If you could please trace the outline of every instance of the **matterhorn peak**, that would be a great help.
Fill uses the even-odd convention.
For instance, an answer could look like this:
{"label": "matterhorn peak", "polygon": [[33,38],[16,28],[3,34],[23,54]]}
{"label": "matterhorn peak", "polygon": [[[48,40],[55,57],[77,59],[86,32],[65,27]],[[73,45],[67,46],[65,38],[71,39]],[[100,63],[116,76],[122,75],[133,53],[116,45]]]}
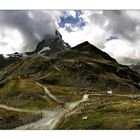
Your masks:
{"label": "matterhorn peak", "polygon": [[64,43],[66,42],[62,39],[62,36],[58,30],[57,31],[56,29],[55,34],[54,36],[50,35],[46,35],[44,39],[39,43],[38,44],[35,50],[36,51],[31,52],[27,52],[28,55],[38,54],[47,55],[51,55],[49,54],[54,53],[65,50],[69,50],[71,48],[69,44],[68,43]]}

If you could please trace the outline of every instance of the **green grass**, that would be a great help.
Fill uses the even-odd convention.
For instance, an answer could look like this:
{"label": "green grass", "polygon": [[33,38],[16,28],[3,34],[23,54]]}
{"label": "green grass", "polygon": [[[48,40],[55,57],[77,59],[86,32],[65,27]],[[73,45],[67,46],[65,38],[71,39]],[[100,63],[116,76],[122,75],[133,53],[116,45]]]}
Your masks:
{"label": "green grass", "polygon": [[13,129],[19,126],[34,122],[38,120],[42,117],[41,113],[35,114],[31,113],[27,113],[23,112],[25,113],[20,112],[10,111],[4,109],[0,109],[0,130],[9,129]]}
{"label": "green grass", "polygon": [[[80,52],[72,50],[69,50],[50,55],[49,58],[44,56],[39,55],[17,61],[17,62],[12,64],[0,71],[1,84],[0,93],[0,104],[4,104],[15,107],[29,109],[34,110],[49,109],[59,107],[57,106],[61,105],[53,101],[46,96],[43,89],[35,83],[36,81],[44,85],[60,100],[66,102],[70,102],[75,101],[81,99],[81,96],[86,93],[102,93],[106,94],[107,90],[112,90],[114,94],[129,94],[140,93],[138,89],[136,89],[134,85],[135,81],[138,77],[126,67],[112,61],[107,60],[102,58],[98,56],[97,57],[86,52]],[[140,115],[139,111],[140,103],[138,102],[131,101],[131,98],[124,97],[106,96],[90,96],[91,100],[86,103],[83,103],[73,110],[69,116],[64,119],[58,127],[60,129],[140,129],[140,125],[139,120]],[[86,120],[81,119],[85,116],[89,118]],[[3,115],[7,115],[5,111]],[[10,116],[14,116],[8,112]],[[22,78],[17,78],[20,76]]]}
{"label": "green grass", "polygon": [[[137,91],[137,90],[134,85],[134,81],[130,79],[129,75],[125,80],[125,78],[121,78],[117,73],[117,69],[126,69],[128,68],[123,66],[103,58],[97,57],[97,58],[91,55],[84,53],[72,50],[68,51],[60,52],[56,54],[54,54],[48,57],[38,55],[18,61],[15,63],[7,67],[2,71],[0,73],[1,77],[4,77],[5,73],[10,74],[0,83],[9,83],[9,81],[17,79],[18,76],[21,76],[21,78],[30,79],[32,79],[32,81],[38,81],[45,84],[54,85],[80,87],[93,87],[93,88],[97,87],[97,90],[103,91],[102,90],[114,89],[113,91],[117,93],[121,91],[122,93],[130,91],[130,92],[135,91],[133,92]],[[127,74],[127,69],[126,71]]]}
{"label": "green grass", "polygon": [[[91,98],[91,100],[78,106],[77,108],[73,110],[64,118],[56,129],[85,129],[83,130],[89,129],[93,130],[94,129],[112,129],[140,129],[140,110],[139,112],[140,104],[140,98],[137,99],[137,101],[134,99],[128,97],[124,97],[100,96],[95,96]],[[87,119],[81,119],[86,116],[87,116]]]}
{"label": "green grass", "polygon": [[51,85],[47,85],[48,88],[51,92],[53,94],[58,98],[63,101],[66,102],[70,102],[75,101],[81,99],[81,94],[79,94],[80,92],[80,90],[79,92],[80,88],[79,89],[79,90],[78,89],[74,87],[59,86]]}
{"label": "green grass", "polygon": [[[0,89],[0,95],[1,101],[0,99],[0,104],[4,104],[20,108],[37,109],[47,109],[54,108],[60,105],[60,104],[52,100],[45,95],[44,90],[43,88],[37,85],[35,81],[28,79],[15,79],[17,80],[12,80],[6,84],[3,88]],[[80,90],[79,92],[78,89],[73,87],[69,87],[57,85],[52,85],[44,84],[50,91],[53,94],[62,101],[67,102],[75,101],[81,98],[81,94],[79,94]]]}
{"label": "green grass", "polygon": [[31,80],[25,79],[26,80],[22,79],[15,79],[17,80],[12,80],[3,87],[0,91],[1,96],[3,94],[5,94],[11,92],[14,94],[21,92],[31,93],[32,91],[32,94],[41,93],[43,92],[43,89],[35,84],[35,82]]}
{"label": "green grass", "polygon": [[12,106],[21,108],[38,109],[49,108],[53,108],[59,105],[59,104],[53,101],[47,97],[45,95],[43,88],[42,88],[35,83],[34,81],[26,79],[18,79],[16,80],[12,80],[8,83],[2,88],[0,90],[0,96],[1,98],[0,103]]}

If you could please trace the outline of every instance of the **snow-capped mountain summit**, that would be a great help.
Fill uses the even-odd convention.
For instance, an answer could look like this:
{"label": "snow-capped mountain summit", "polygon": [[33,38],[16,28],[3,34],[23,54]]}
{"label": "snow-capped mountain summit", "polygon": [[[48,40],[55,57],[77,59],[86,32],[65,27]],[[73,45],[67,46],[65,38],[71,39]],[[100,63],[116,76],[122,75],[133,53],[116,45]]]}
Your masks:
{"label": "snow-capped mountain summit", "polygon": [[39,43],[38,44],[35,50],[31,52],[20,53],[16,52],[12,54],[7,54],[7,55],[5,58],[1,53],[0,62],[0,69],[2,69],[7,66],[18,60],[34,55],[38,54],[42,55],[46,55],[47,56],[53,53],[59,52],[65,50],[69,50],[71,48],[69,44],[64,42],[63,38],[62,40],[62,35],[60,34],[58,30],[56,30],[55,33],[55,35],[46,35],[44,40],[43,40]]}
{"label": "snow-capped mountain summit", "polygon": [[53,53],[65,50],[69,50],[71,48],[69,44],[64,42],[64,40],[62,38],[61,33],[60,35],[59,31],[56,30],[55,35],[47,35],[43,41],[42,41],[37,45],[36,49],[32,52],[28,52],[25,54],[30,55],[36,54],[51,55],[49,54]]}

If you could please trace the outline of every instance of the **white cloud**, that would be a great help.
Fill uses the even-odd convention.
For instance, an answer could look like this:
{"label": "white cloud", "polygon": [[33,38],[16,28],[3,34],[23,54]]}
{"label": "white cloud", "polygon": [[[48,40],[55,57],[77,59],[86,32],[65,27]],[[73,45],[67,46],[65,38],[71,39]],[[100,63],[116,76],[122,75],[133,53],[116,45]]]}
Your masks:
{"label": "white cloud", "polygon": [[61,16],[66,17],[64,18],[71,16],[74,18],[76,18],[76,12],[74,10],[70,10],[66,11],[62,10],[64,11],[61,11]]}
{"label": "white cloud", "polygon": [[73,47],[78,44],[85,41],[88,41],[94,44],[94,45],[98,45],[99,47],[103,47],[102,46],[104,43],[106,38],[103,37],[107,35],[106,34],[105,30],[104,30],[93,24],[89,25],[87,25],[82,28],[82,29],[78,27],[75,27],[71,29],[75,31],[73,32],[69,32],[66,30],[66,26],[65,28],[59,28],[60,33],[63,35],[63,39],[67,42]]}
{"label": "white cloud", "polygon": [[18,30],[15,29],[1,28],[0,41],[0,42],[4,42],[2,43],[0,43],[0,53],[7,54],[12,53],[18,51],[19,53],[22,49],[24,43],[23,42],[23,38],[21,34]]}
{"label": "white cloud", "polygon": [[[138,11],[82,11],[82,15],[79,16],[87,23],[82,29],[78,28],[75,32],[70,32],[70,33],[65,30],[65,28],[59,28],[59,29],[63,36],[64,40],[68,42],[71,46],[74,46],[84,41],[88,41],[93,44],[110,54],[110,55],[116,59],[121,63],[125,63],[123,58],[136,59],[140,59],[140,47],[139,49],[140,43],[139,39],[140,33],[140,12]],[[106,39],[110,37],[111,36],[116,36],[120,38],[119,40],[113,40],[106,43]]]}
{"label": "white cloud", "polygon": [[[54,12],[46,11],[0,11],[0,28],[1,28],[0,32],[0,36],[2,36],[6,43],[7,41],[7,46],[3,47],[0,47],[0,53],[13,53],[16,51],[17,51],[21,52],[34,50],[38,42],[41,41],[46,34],[52,34],[52,36],[55,32],[56,28],[55,22],[58,20],[61,13],[60,11],[52,11]],[[4,50],[8,47],[7,51]],[[0,42],[2,41],[1,39]]]}
{"label": "white cloud", "polygon": [[76,12],[72,10],[73,11],[69,11],[65,12],[67,13],[67,16],[73,16],[71,17],[76,18]]}
{"label": "white cloud", "polygon": [[[86,22],[86,26],[81,27],[83,28],[77,27],[72,27],[70,23],[67,25],[75,32],[68,32],[66,29],[66,27],[62,28],[59,28],[59,30],[63,37],[66,42],[67,42],[73,47],[78,44],[85,41],[88,41],[93,44],[100,48],[104,48],[104,44],[106,40],[106,39],[109,35],[109,34],[105,29],[100,27],[96,22],[95,20],[98,20],[95,18],[93,18],[95,14],[95,17],[97,14],[102,15],[103,12],[101,11],[82,11],[82,15],[81,13],[80,18],[84,18],[82,19]],[[105,21],[103,26],[107,26],[108,22],[106,21]]]}
{"label": "white cloud", "polygon": [[[71,23],[65,23],[63,28],[58,26],[58,22],[60,22],[60,17],[64,16],[65,17],[71,16],[76,19],[76,13],[74,10],[66,11],[61,11],[55,10],[57,11],[11,11],[0,11],[0,53],[12,53],[16,51],[22,52],[24,51],[33,50],[37,44],[36,40],[42,40],[45,34],[54,34],[55,29],[58,28],[64,40],[69,43],[72,47],[82,42],[87,41],[95,45],[108,53],[115,58],[121,63],[123,58],[128,57],[132,59],[140,59],[140,47],[139,49],[140,43],[139,39],[140,33],[140,12],[138,11],[82,11],[82,14],[79,16],[86,22],[85,26],[80,27],[79,21],[79,26],[75,26]],[[107,42],[105,40],[111,36],[117,36],[120,40],[114,40]],[[65,28],[70,28],[74,32],[68,32]]]}
{"label": "white cloud", "polygon": [[114,39],[116,40],[112,40],[105,43],[105,48],[102,50],[104,51],[111,55],[113,57],[117,59],[119,63],[120,62],[122,62],[120,61],[124,58],[122,57],[126,58],[133,57],[134,59],[136,51],[134,47],[131,46],[133,45],[129,42],[125,40],[119,39]]}

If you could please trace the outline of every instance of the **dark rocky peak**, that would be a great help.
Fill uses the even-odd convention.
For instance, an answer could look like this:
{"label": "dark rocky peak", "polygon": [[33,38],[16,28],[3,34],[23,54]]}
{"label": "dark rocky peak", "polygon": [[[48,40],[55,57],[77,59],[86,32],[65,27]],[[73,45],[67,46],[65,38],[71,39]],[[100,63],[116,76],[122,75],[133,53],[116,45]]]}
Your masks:
{"label": "dark rocky peak", "polygon": [[97,58],[101,58],[109,60],[114,62],[117,63],[117,61],[110,56],[105,52],[102,51],[95,46],[91,44],[87,41],[86,41],[70,49],[73,50],[79,51],[90,55],[93,57]]}
{"label": "dark rocky peak", "polygon": [[27,52],[28,55],[34,54],[38,54],[49,55],[52,53],[54,53],[65,50],[69,50],[71,48],[69,44],[64,42],[63,38],[62,40],[62,35],[60,34],[58,30],[56,30],[55,35],[46,35],[44,39],[39,43],[38,44],[35,50],[36,51],[31,52]]}
{"label": "dark rocky peak", "polygon": [[[91,44],[87,41],[86,41],[82,43],[77,45],[78,46],[73,47],[72,50],[84,51],[82,52],[87,51],[88,51],[92,49],[91,46]],[[92,44],[92,46],[93,46],[93,45]],[[94,47],[95,47],[95,46],[94,45]]]}
{"label": "dark rocky peak", "polygon": [[55,33],[56,37],[61,38],[62,40],[62,36],[58,30],[56,30]]}

